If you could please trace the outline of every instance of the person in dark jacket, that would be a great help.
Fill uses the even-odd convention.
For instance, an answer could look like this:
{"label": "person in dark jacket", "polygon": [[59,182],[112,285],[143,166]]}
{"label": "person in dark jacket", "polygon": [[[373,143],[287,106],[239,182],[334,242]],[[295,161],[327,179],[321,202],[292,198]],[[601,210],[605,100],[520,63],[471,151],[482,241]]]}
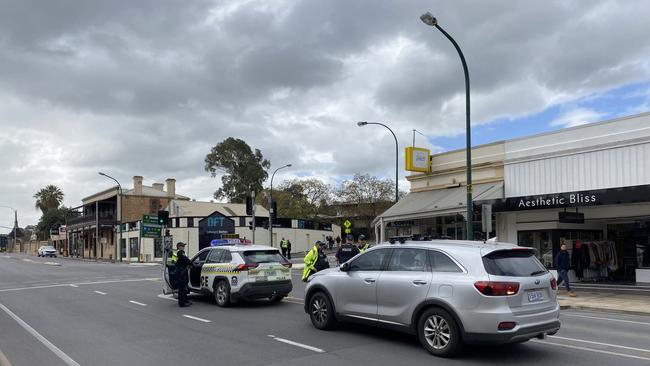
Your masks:
{"label": "person in dark jacket", "polygon": [[186,256],[184,251],[185,247],[185,243],[181,242],[177,242],[177,251],[176,270],[178,277],[178,305],[181,307],[186,307],[192,304],[187,300],[188,288],[188,270],[192,263],[190,259]]}
{"label": "person in dark jacket", "polygon": [[318,246],[318,252],[317,254],[318,256],[314,267],[316,271],[320,271],[329,268],[329,262],[326,255],[325,251],[324,251],[327,245],[325,242],[319,242],[321,241],[317,242]]}
{"label": "person in dark jacket", "polygon": [[571,263],[569,254],[565,243],[561,243],[560,250],[555,258],[555,267],[558,273],[558,277],[557,286],[559,287],[563,281],[569,296],[574,297],[576,296],[575,292],[571,290],[569,282],[568,273]]}
{"label": "person in dark jacket", "polygon": [[353,235],[349,234],[346,239],[346,243],[342,244],[336,253],[335,256],[339,264],[343,264],[356,255],[360,252],[358,247],[353,243],[354,239]]}

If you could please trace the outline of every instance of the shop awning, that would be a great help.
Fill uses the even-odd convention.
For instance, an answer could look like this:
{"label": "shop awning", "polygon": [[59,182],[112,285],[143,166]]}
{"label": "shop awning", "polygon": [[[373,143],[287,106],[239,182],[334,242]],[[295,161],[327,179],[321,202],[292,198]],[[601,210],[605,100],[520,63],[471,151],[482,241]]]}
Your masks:
{"label": "shop awning", "polygon": [[[419,192],[412,192],[379,216],[375,220],[382,218],[386,221],[393,221],[414,219],[449,215],[466,212],[466,186]],[[475,184],[473,188],[473,201],[486,201],[498,199],[502,199],[504,195],[503,190],[503,181],[490,183]]]}

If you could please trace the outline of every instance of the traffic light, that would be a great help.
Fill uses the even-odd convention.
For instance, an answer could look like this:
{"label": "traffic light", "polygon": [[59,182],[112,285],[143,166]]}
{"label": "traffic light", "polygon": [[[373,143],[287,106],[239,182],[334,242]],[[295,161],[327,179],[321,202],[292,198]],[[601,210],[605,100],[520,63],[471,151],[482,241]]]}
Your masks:
{"label": "traffic light", "polygon": [[250,216],[254,215],[253,214],[253,204],[254,204],[252,195],[251,197],[249,194],[246,198],[246,214]]}
{"label": "traffic light", "polygon": [[277,211],[277,202],[275,201],[273,201],[271,205],[271,211],[272,209],[271,216],[274,221],[277,217],[278,216]]}
{"label": "traffic light", "polygon": [[158,222],[160,225],[167,226],[169,225],[169,212],[167,211],[158,211]]}

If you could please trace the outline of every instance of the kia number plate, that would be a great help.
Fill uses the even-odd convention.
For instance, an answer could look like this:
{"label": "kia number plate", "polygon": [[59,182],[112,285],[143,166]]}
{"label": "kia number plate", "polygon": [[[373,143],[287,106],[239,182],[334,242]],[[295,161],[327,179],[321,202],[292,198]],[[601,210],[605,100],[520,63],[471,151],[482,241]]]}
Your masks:
{"label": "kia number plate", "polygon": [[531,291],[529,292],[528,293],[528,298],[529,302],[535,302],[544,300],[543,291]]}

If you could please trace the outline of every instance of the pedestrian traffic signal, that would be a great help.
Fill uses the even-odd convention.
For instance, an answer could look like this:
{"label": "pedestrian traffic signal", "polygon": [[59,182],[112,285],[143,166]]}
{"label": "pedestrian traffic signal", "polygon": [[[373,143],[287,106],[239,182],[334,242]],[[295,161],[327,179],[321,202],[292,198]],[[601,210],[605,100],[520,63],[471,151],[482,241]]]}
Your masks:
{"label": "pedestrian traffic signal", "polygon": [[169,212],[167,211],[158,211],[158,222],[160,225],[167,226],[169,225]]}
{"label": "pedestrian traffic signal", "polygon": [[275,220],[276,219],[278,215],[277,214],[277,202],[275,201],[273,201],[271,205],[271,208],[272,212],[270,213],[273,220]]}
{"label": "pedestrian traffic signal", "polygon": [[253,197],[249,195],[249,196],[246,197],[246,214],[250,216],[254,215],[253,214],[253,206],[254,202],[253,201]]}

